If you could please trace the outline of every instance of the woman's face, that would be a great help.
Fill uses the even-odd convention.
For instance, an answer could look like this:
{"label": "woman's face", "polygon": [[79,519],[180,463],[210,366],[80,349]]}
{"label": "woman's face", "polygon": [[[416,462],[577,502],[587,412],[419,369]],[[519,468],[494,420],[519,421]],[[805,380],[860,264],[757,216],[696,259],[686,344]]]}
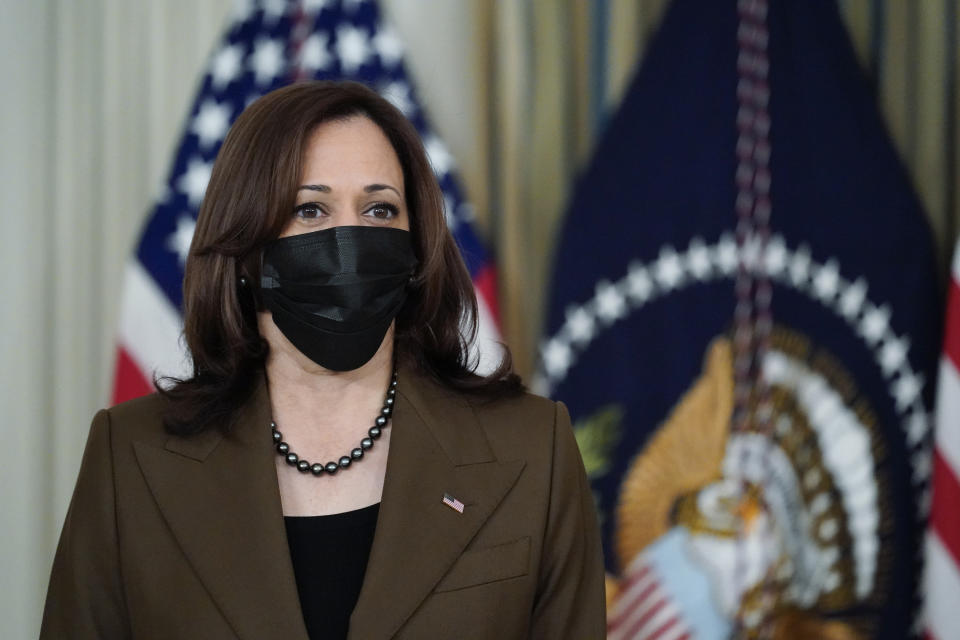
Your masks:
{"label": "woman's face", "polygon": [[345,120],[329,121],[318,126],[309,139],[294,210],[280,237],[295,235],[338,226],[384,226],[409,230],[409,214],[407,209],[402,167],[392,145],[379,127],[365,116],[355,116]]}

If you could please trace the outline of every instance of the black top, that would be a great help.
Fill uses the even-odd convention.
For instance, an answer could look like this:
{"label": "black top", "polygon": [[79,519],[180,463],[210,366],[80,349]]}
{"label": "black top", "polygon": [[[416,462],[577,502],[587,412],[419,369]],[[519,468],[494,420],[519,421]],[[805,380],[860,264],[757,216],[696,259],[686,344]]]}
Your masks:
{"label": "black top", "polygon": [[373,540],[379,509],[378,503],[358,510],[323,516],[285,517],[286,531],[302,610],[308,634],[311,639],[346,639],[350,616],[358,600]]}

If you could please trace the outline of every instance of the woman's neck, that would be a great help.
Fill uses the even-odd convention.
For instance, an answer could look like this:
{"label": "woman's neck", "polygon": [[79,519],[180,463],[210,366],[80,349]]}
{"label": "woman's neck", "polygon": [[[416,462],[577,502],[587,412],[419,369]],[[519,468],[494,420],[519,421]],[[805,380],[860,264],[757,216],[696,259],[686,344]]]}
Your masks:
{"label": "woman's neck", "polygon": [[265,367],[274,419],[281,431],[308,434],[315,444],[334,443],[342,439],[341,433],[349,434],[351,442],[372,424],[382,404],[393,373],[393,327],[389,330],[375,355],[366,363],[355,370],[338,372],[323,368],[302,354],[277,331],[264,327],[270,350]]}

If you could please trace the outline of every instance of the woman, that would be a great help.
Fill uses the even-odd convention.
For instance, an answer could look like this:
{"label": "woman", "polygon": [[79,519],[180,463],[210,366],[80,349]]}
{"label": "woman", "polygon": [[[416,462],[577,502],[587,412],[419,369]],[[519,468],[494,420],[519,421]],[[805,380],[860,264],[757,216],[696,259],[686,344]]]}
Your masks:
{"label": "woman", "polygon": [[593,503],[564,406],[524,393],[507,356],[499,370],[484,378],[471,372],[462,325],[475,331],[476,303],[468,274],[444,221],[442,197],[416,133],[404,116],[373,92],[357,84],[303,83],[278,90],[257,101],[238,118],[219,153],[197,224],[184,281],[185,336],[193,358],[194,376],[152,396],[102,411],[95,417],[53,568],[40,637],[166,638],[600,638],[604,633],[603,569]]}

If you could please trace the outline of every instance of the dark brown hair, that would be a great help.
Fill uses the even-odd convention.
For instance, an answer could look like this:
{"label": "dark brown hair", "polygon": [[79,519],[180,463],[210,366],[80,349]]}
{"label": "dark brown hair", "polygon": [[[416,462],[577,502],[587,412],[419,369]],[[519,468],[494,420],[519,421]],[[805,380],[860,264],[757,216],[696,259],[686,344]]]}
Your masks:
{"label": "dark brown hair", "polygon": [[[453,389],[494,397],[519,392],[522,388],[506,346],[501,366],[487,377],[473,374],[467,347],[476,334],[477,304],[471,279],[445,222],[443,197],[415,128],[398,110],[372,90],[357,83],[306,82],[294,84],[267,94],[250,105],[236,120],[219,151],[199,214],[185,269],[184,290],[184,336],[193,360],[193,377],[155,385],[168,402],[165,424],[168,431],[186,436],[216,426],[227,431],[250,393],[269,350],[257,327],[260,257],[264,245],[278,237],[293,214],[306,146],[313,130],[323,122],[363,115],[379,126],[394,147],[402,167],[414,249],[420,263],[405,304],[396,319],[396,358]],[[240,277],[246,278],[247,287],[240,287]]]}

